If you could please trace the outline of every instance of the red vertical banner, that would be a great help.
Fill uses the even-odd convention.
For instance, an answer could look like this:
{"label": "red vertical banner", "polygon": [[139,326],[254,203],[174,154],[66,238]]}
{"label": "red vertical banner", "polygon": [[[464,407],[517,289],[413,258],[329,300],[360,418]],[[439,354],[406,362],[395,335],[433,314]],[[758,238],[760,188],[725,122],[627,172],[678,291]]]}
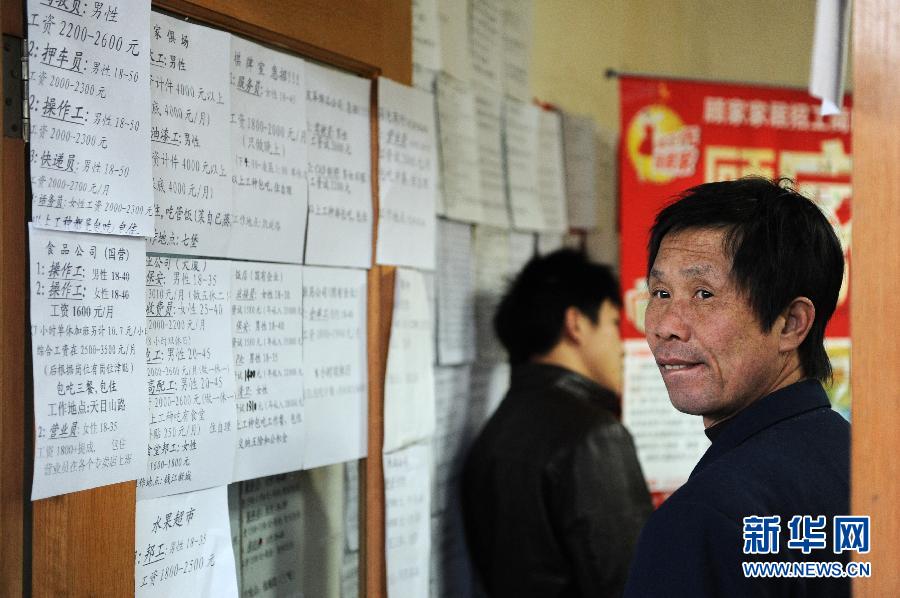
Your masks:
{"label": "red vertical banner", "polygon": [[826,331],[827,345],[835,370],[835,381],[829,391],[836,409],[849,418],[849,271],[851,180],[850,98],[845,99],[845,113],[822,117],[819,102],[803,91],[767,87],[631,77],[620,78],[620,182],[621,280],[625,302],[622,330],[626,343],[625,419],[632,429],[652,488],[663,492],[679,485],[707,446],[702,436],[696,445],[692,440],[702,425],[687,416],[669,418],[658,394],[667,402],[664,387],[644,341],[643,319],[648,297],[646,287],[648,235],[656,213],[685,189],[707,182],[728,180],[750,175],[793,179],[797,190],[817,203],[834,227],[843,246],[848,265],[837,309]]}

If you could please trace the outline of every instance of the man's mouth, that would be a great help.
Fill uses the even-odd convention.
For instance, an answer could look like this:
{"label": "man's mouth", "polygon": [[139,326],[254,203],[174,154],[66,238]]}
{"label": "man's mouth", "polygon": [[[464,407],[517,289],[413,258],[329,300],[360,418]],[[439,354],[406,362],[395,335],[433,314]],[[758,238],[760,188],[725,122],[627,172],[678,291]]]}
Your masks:
{"label": "man's mouth", "polygon": [[668,359],[657,361],[657,365],[665,372],[673,372],[690,370],[702,365],[702,362],[693,362],[677,359]]}

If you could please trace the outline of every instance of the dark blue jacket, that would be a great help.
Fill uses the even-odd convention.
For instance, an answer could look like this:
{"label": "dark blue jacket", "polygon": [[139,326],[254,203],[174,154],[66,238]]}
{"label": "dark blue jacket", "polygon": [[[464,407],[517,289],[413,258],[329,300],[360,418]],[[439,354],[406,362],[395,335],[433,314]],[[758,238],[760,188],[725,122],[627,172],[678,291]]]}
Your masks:
{"label": "dark blue jacket", "polygon": [[[850,425],[832,409],[819,381],[805,380],[779,390],[755,402],[726,423],[692,473],[688,481],[653,514],[641,534],[625,592],[627,597],[739,597],[770,596],[813,597],[850,596],[850,580],[829,578],[745,578],[741,561],[798,562],[802,561],[847,562],[848,553],[834,554],[831,530],[834,516],[849,513],[849,473]],[[743,517],[780,515],[781,531],[778,554],[744,555]],[[826,515],[827,547],[804,555],[801,550],[788,549],[788,523],[794,515]]]}

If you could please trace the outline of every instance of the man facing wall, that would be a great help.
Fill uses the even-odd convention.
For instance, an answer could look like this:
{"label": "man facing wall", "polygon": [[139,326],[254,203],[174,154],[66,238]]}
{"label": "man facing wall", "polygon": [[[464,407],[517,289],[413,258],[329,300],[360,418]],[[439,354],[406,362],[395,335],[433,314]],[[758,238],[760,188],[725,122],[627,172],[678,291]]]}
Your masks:
{"label": "man facing wall", "polygon": [[471,448],[463,473],[463,504],[467,538],[478,576],[491,598],[597,598],[621,595],[636,538],[652,507],[631,437],[618,419],[622,374],[622,348],[618,325],[620,304],[618,284],[608,267],[588,262],[582,254],[567,249],[532,259],[513,282],[499,306],[494,323],[497,334],[508,353],[512,368],[510,390]]}

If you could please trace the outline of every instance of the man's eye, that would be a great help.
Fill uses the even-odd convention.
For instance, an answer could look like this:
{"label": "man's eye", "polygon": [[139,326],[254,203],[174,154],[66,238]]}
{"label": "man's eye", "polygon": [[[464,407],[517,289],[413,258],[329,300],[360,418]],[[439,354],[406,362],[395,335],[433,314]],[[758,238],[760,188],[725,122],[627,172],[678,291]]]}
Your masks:
{"label": "man's eye", "polygon": [[713,295],[712,293],[706,290],[702,289],[698,290],[694,295],[702,299],[707,299],[712,297]]}
{"label": "man's eye", "polygon": [[651,291],[651,296],[659,298],[666,299],[670,297],[670,295],[668,291],[667,291],[659,289]]}

